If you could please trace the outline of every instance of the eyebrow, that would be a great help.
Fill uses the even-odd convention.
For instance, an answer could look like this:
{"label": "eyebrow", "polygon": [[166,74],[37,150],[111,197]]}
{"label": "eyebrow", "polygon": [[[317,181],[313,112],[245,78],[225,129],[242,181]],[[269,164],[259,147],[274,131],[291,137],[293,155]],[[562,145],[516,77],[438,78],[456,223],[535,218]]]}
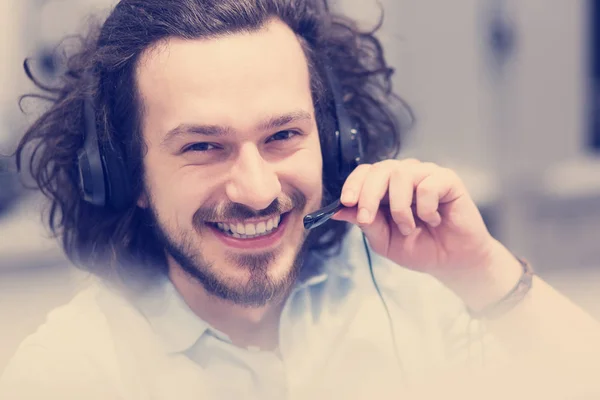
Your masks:
{"label": "eyebrow", "polygon": [[[231,127],[215,125],[189,124],[182,124],[167,132],[162,142],[163,145],[167,143],[176,137],[185,134],[195,134],[215,137],[231,135],[234,131]],[[298,110],[278,116],[275,116],[261,122],[257,125],[257,129],[262,131],[273,130],[282,127],[291,123],[304,121],[312,119],[312,114],[303,110]]]}
{"label": "eyebrow", "polygon": [[279,116],[273,117],[263,122],[258,125],[258,129],[263,131],[272,130],[279,128],[294,122],[298,122],[310,120],[312,119],[312,115],[306,111],[302,110],[296,111]]}

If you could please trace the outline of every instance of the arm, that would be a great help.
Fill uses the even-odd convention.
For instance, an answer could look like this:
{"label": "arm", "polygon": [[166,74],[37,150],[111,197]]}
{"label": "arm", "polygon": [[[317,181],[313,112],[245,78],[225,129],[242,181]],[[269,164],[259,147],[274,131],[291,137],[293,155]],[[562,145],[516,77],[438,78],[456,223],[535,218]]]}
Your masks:
{"label": "arm", "polygon": [[[389,160],[371,165],[361,164],[344,183],[341,200],[346,207],[333,217],[356,224],[362,229],[374,251],[399,265],[431,275],[457,294],[470,309],[477,311],[503,298],[517,283],[522,273],[522,267],[516,258],[489,233],[477,208],[460,179],[454,172],[431,163],[422,163],[416,160]],[[536,276],[529,293],[517,306],[499,318],[485,322],[489,332],[509,350],[515,361],[512,365],[534,370],[540,367],[564,378],[576,369],[573,378],[578,382],[588,382],[584,376],[600,362],[600,324]]]}
{"label": "arm", "polygon": [[[597,375],[600,370],[600,330],[598,322],[537,276],[534,276],[531,289],[514,307],[491,319],[483,319],[487,333],[508,351],[508,363],[489,366],[478,372],[469,371],[445,386],[455,388],[457,394],[471,398],[495,398],[532,399],[537,398],[562,400],[571,399],[594,399],[600,397],[600,382]],[[446,282],[448,286],[458,294],[469,308],[476,311],[490,304],[494,304],[513,288],[522,270],[520,263],[503,247],[499,245],[497,263],[489,266],[487,273],[460,281]]]}
{"label": "arm", "polygon": [[[537,276],[534,276],[531,288],[525,297],[512,308],[495,318],[485,320],[488,330],[504,344],[514,355],[534,354],[541,356],[561,357],[595,361],[591,356],[595,354],[600,355],[600,324],[576,305]],[[522,273],[522,267],[518,260],[503,246],[497,242],[489,264],[468,276],[457,275],[443,279],[442,282],[456,293],[470,309],[477,311],[497,302],[515,286]]]}

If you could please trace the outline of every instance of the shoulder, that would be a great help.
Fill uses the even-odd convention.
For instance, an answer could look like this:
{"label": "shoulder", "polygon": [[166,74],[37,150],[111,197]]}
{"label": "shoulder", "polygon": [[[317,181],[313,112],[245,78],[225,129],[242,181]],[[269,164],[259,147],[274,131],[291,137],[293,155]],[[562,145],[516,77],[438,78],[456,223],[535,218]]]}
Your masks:
{"label": "shoulder", "polygon": [[98,284],[92,284],[73,298],[69,303],[50,312],[44,324],[22,342],[0,378],[0,398],[32,398],[57,396],[68,396],[63,398],[76,398],[69,395],[86,394],[87,399],[91,390],[97,391],[95,396],[105,395],[119,374],[117,366],[112,335],[106,316],[98,300],[102,295],[103,290]]}
{"label": "shoulder", "polygon": [[96,341],[106,333],[106,318],[98,303],[98,299],[102,292],[101,285],[94,283],[78,293],[70,302],[51,311],[48,315],[44,324],[39,327],[36,332],[25,339],[21,346],[23,347],[35,345],[64,350],[84,346],[89,342]]}

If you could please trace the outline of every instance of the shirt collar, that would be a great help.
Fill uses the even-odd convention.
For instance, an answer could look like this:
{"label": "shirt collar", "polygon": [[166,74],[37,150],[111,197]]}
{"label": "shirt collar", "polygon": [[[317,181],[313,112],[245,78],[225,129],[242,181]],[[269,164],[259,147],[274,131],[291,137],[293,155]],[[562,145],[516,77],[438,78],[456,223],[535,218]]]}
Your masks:
{"label": "shirt collar", "polygon": [[167,277],[164,277],[154,288],[135,299],[138,307],[149,323],[157,336],[162,340],[166,347],[168,352],[172,353],[183,352],[192,346],[210,328],[209,324],[200,318],[192,311]]}
{"label": "shirt collar", "polygon": [[333,276],[347,278],[351,277],[352,266],[349,264],[345,254],[344,247],[339,254],[328,256],[318,253],[312,252],[308,254],[304,264],[308,267],[302,269],[296,284],[293,290],[293,294],[303,289],[323,283],[329,278]]}
{"label": "shirt collar", "polygon": [[[185,351],[194,345],[207,331],[212,331],[217,337],[222,335],[194,313],[189,307],[168,278],[164,277],[148,291],[143,294],[136,296],[135,303],[147,320],[156,334],[163,341],[169,353],[176,353]],[[347,253],[347,239],[340,253],[334,256],[327,256],[311,252],[306,257],[304,271],[309,271],[300,274],[292,294],[304,289],[321,284],[331,276],[335,276],[343,278],[350,278],[352,274],[352,267],[349,262],[352,258]]]}

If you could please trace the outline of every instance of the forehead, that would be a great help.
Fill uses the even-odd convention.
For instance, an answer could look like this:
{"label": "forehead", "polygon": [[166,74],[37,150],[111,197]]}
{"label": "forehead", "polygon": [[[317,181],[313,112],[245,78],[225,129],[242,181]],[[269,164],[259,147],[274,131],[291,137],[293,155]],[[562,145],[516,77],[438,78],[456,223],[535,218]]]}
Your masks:
{"label": "forehead", "polygon": [[136,79],[144,110],[144,127],[164,132],[182,123],[226,124],[235,128],[244,129],[259,119],[302,109],[312,112],[312,99],[310,91],[310,76],[304,52],[297,37],[283,22],[275,19],[256,32],[245,32],[209,39],[189,40],[171,38],[146,51],[141,57],[137,70]]}

